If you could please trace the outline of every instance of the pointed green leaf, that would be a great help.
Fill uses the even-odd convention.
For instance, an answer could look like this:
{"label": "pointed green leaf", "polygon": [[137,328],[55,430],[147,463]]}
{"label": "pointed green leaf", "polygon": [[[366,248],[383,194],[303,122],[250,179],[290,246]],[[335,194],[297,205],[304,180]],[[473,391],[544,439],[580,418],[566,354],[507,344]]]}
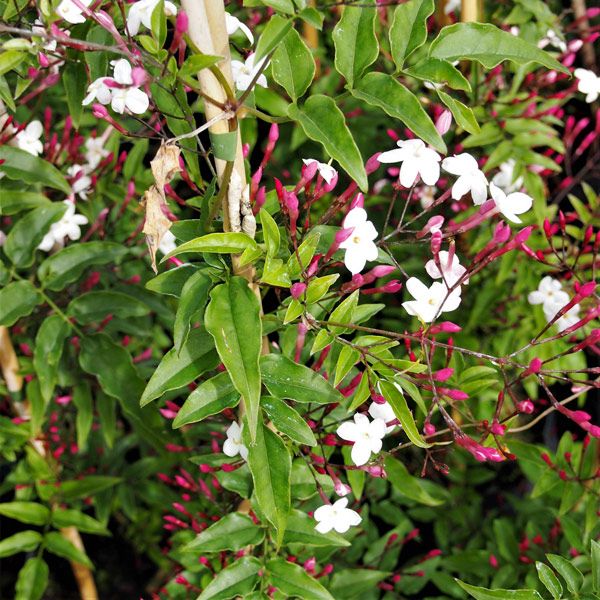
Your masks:
{"label": "pointed green leaf", "polygon": [[411,475],[403,464],[390,456],[385,459],[385,468],[389,481],[397,490],[402,495],[421,504],[428,506],[438,506],[444,503],[444,498],[434,498],[427,490],[420,479]]}
{"label": "pointed green leaf", "polygon": [[275,397],[262,396],[261,405],[272,422],[276,429],[297,443],[312,446],[316,446],[317,442],[312,431],[303,418],[290,406],[284,401]]}
{"label": "pointed green leaf", "polygon": [[0,325],[7,326],[11,326],[19,319],[30,314],[38,304],[42,302],[42,297],[33,285],[27,280],[13,282],[7,285],[0,290]]}
{"label": "pointed green leaf", "polygon": [[282,558],[276,558],[269,561],[266,566],[268,574],[271,584],[284,594],[288,598],[293,597],[302,598],[302,600],[334,600],[333,596],[316,580],[312,577],[299,565],[290,562]]}
{"label": "pointed green leaf", "polygon": [[513,590],[499,589],[491,590],[481,587],[479,587],[468,584],[456,579],[456,581],[460,587],[466,591],[477,600],[543,600],[542,596],[535,590]]}
{"label": "pointed green leaf", "polygon": [[292,29],[287,34],[274,52],[271,62],[273,77],[277,83],[283,87],[294,102],[304,94],[312,82],[315,74],[315,64],[312,54],[301,37],[296,30]]}
{"label": "pointed green leaf", "polygon": [[583,574],[568,560],[559,555],[551,554],[547,554],[546,557],[551,564],[562,577],[565,580],[568,590],[573,593],[579,592],[584,582]]}
{"label": "pointed green leaf", "polygon": [[42,558],[38,557],[34,557],[27,560],[25,564],[19,572],[17,580],[14,600],[41,600],[48,584],[49,570],[48,566]]}
{"label": "pointed green leaf", "polygon": [[310,97],[302,107],[293,104],[288,107],[288,116],[299,123],[309,138],[322,144],[329,155],[338,162],[341,166],[357,184],[362,191],[367,191],[368,187],[367,175],[360,152],[346,124],[344,115],[331,97],[318,94]]}
{"label": "pointed green leaf", "polygon": [[471,91],[470,83],[454,65],[447,61],[428,57],[403,72],[418,79],[440,84],[445,84],[454,89],[469,92]]}
{"label": "pointed green leaf", "polygon": [[264,538],[264,530],[257,526],[250,517],[244,514],[234,512],[228,514],[202,532],[193,540],[184,546],[183,551],[201,553],[226,551],[224,550],[238,551],[250,545],[258,545]]}
{"label": "pointed green leaf", "polygon": [[180,245],[163,257],[161,263],[172,257],[187,253],[208,253],[231,254],[241,253],[248,248],[256,249],[257,245],[253,238],[242,232],[229,232],[225,233],[214,233],[193,239]]}
{"label": "pointed green leaf", "polygon": [[458,125],[471,134],[476,134],[480,133],[480,128],[472,110],[464,104],[445,93],[440,90],[436,90],[440,99],[449,109]]}
{"label": "pointed green leaf", "polygon": [[316,521],[307,514],[299,510],[293,509],[288,517],[286,529],[284,537],[284,544],[298,544],[310,546],[322,547],[331,546],[346,547],[350,546],[350,542],[346,540],[343,536],[333,531],[326,534],[319,533],[315,529]]}
{"label": "pointed green leaf", "polygon": [[21,552],[32,552],[37,548],[42,540],[42,536],[39,532],[31,530],[26,530],[5,538],[0,541],[0,559]]}
{"label": "pointed green leaf", "polygon": [[41,504],[33,502],[17,501],[13,502],[0,503],[0,515],[17,520],[24,523],[36,525],[45,525],[48,521],[50,516],[50,512],[48,508]]}
{"label": "pointed green leaf", "polygon": [[64,192],[67,194],[71,193],[71,188],[62,174],[58,169],[48,162],[21,149],[7,145],[0,146],[0,160],[3,160],[2,167],[3,173],[10,179],[50,187]]}
{"label": "pointed green leaf", "polygon": [[173,339],[174,337],[174,347],[179,354],[188,337],[194,316],[204,309],[207,301],[209,291],[212,286],[212,280],[206,272],[200,270],[193,274],[185,284],[182,290],[174,324]]}
{"label": "pointed green leaf", "polygon": [[395,10],[392,24],[389,31],[392,57],[398,69],[402,69],[404,63],[411,53],[425,43],[427,36],[427,19],[433,13],[435,8],[433,0],[411,0],[397,6]]}
{"label": "pointed green leaf", "polygon": [[558,600],[562,597],[563,589],[560,582],[550,567],[541,562],[537,561],[536,566],[539,578],[553,598],[553,599]]}
{"label": "pointed green leaf", "polygon": [[244,278],[236,276],[214,288],[210,295],[211,299],[205,313],[205,327],[213,337],[219,355],[227,370],[236,389],[242,396],[247,417],[251,440],[255,438],[258,420],[261,384],[261,376],[259,368],[259,360],[262,344],[262,326],[260,316],[260,303]]}
{"label": "pointed green leaf", "polygon": [[85,552],[76,547],[67,539],[57,532],[48,532],[44,537],[44,543],[45,547],[49,552],[73,562],[83,565],[93,570],[93,564],[87,556]]}
{"label": "pointed green leaf", "polygon": [[227,567],[219,572],[216,576],[206,587],[198,597],[197,600],[226,600],[244,595],[252,591],[258,582],[261,564],[257,558],[245,556],[237,560]]}

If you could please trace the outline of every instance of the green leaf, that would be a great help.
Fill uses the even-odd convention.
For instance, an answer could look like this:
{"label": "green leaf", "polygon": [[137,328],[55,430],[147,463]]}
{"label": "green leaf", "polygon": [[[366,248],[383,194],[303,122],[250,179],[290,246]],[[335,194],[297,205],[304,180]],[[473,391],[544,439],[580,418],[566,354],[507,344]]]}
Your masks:
{"label": "green leaf", "polygon": [[187,58],[179,70],[179,76],[185,78],[196,78],[198,74],[201,70],[209,67],[215,65],[222,60],[222,57],[202,54],[194,54]]}
{"label": "green leaf", "polygon": [[272,257],[276,256],[279,251],[280,243],[280,233],[276,222],[266,209],[261,208],[259,215],[262,227],[263,235],[267,251],[267,256]]}
{"label": "green leaf", "polygon": [[[26,268],[33,264],[35,251],[52,224],[60,219],[66,210],[65,204],[61,202],[56,202],[46,206],[42,206],[33,210],[18,220],[7,236],[3,248],[6,255],[17,267]],[[0,155],[2,150],[5,146],[0,148]],[[1,164],[3,169],[5,165]]]}
{"label": "green leaf", "polygon": [[228,372],[235,387],[242,397],[248,421],[250,438],[255,439],[258,421],[261,384],[261,376],[259,368],[259,360],[262,344],[262,326],[260,316],[260,304],[256,296],[249,287],[247,281],[241,277],[235,276],[227,282],[217,286],[210,292],[211,299],[205,313],[205,327],[213,337],[218,353]]}
{"label": "green leaf", "polygon": [[341,350],[336,365],[335,371],[334,386],[338,386],[356,363],[360,360],[360,352],[350,346],[344,345]]}
{"label": "green leaf", "polygon": [[302,600],[334,600],[333,596],[317,581],[312,577],[299,565],[289,562],[282,558],[276,558],[269,561],[266,566],[271,584],[275,587],[287,597],[293,597],[302,598]]}
{"label": "green leaf", "polygon": [[180,245],[175,249],[163,257],[161,263],[171,257],[186,253],[201,253],[205,252],[209,253],[232,254],[240,253],[248,248],[257,249],[257,245],[255,241],[245,233],[237,232],[230,232],[226,233],[213,233],[191,240]]}
{"label": "green leaf", "polygon": [[374,0],[368,0],[357,7],[349,5],[344,8],[341,18],[336,25],[332,35],[335,48],[335,68],[346,80],[350,88],[354,87],[355,82],[359,79],[367,67],[375,61],[379,54],[379,47],[375,32],[375,22],[377,13]]}
{"label": "green leaf", "polygon": [[321,534],[315,530],[315,521],[305,513],[299,510],[293,509],[289,515],[283,542],[285,544],[298,544],[310,546],[323,547],[331,546],[346,547],[352,545],[343,536],[333,531],[326,534]]}
{"label": "green leaf", "polygon": [[444,503],[444,498],[434,498],[427,490],[420,479],[411,475],[406,468],[404,464],[390,456],[385,459],[385,468],[390,482],[397,490],[402,495],[421,504],[429,506],[438,506]]}
{"label": "green leaf", "polygon": [[78,447],[84,451],[87,447],[88,438],[93,422],[93,403],[89,384],[86,380],[78,383],[74,388],[73,393],[73,403],[77,410],[76,420],[77,442]]}
{"label": "green leaf", "polygon": [[71,509],[65,509],[55,508],[52,513],[51,523],[57,528],[76,527],[79,531],[96,535],[111,535],[104,524],[90,516],[77,510]]}
{"label": "green leaf", "polygon": [[315,72],[315,63],[311,52],[295,29],[291,29],[276,48],[271,61],[273,79],[284,88],[294,102],[305,93],[313,80]]}
{"label": "green leaf", "polygon": [[592,577],[592,590],[595,592],[600,592],[600,543],[595,540],[591,540],[591,555]]}
{"label": "green leaf", "polygon": [[48,584],[49,570],[48,566],[42,558],[38,557],[34,557],[27,560],[19,572],[16,585],[14,600],[40,600],[43,596]]}
{"label": "green leaf", "polygon": [[262,397],[261,401],[261,405],[269,418],[273,423],[276,429],[297,443],[312,446],[316,446],[317,442],[311,429],[297,411],[295,410],[282,400],[274,397]]}
{"label": "green leaf", "polygon": [[359,298],[359,290],[355,290],[336,307],[331,313],[328,319],[328,329],[334,334],[338,335],[349,331],[349,328],[335,324],[353,324],[352,316],[357,306]]}
{"label": "green leaf", "polygon": [[3,75],[17,67],[25,58],[27,55],[26,53],[13,49],[5,50],[0,53],[0,75]]}
{"label": "green leaf", "polygon": [[59,190],[67,194],[71,193],[71,188],[62,174],[58,169],[48,162],[23,150],[7,145],[0,146],[0,160],[3,160],[2,166],[2,170],[8,178],[26,183],[37,184]]}
{"label": "green leaf", "polygon": [[198,269],[194,266],[190,264],[184,264],[166,271],[149,280],[145,285],[146,289],[154,292],[179,298],[181,294],[183,287],[188,280]]}
{"label": "green leaf", "polygon": [[424,44],[427,38],[427,19],[434,12],[435,8],[433,0],[409,0],[408,2],[398,5],[395,10],[392,24],[389,31],[389,35],[392,57],[398,69],[402,69],[405,61],[412,52]]}
{"label": "green leaf", "polygon": [[561,583],[555,575],[552,569],[542,562],[536,561],[536,567],[538,574],[540,580],[555,600],[559,600],[562,596],[563,590]]}
{"label": "green leaf", "polygon": [[481,587],[474,586],[455,579],[458,585],[477,600],[492,600],[496,599],[503,600],[543,600],[542,596],[535,590],[513,590],[499,589],[491,590]]}
{"label": "green leaf", "polygon": [[128,253],[128,249],[119,243],[104,241],[94,241],[92,242],[79,242],[66,247],[44,260],[39,267],[37,272],[39,280],[46,289],[57,291],[64,289],[67,285],[76,281],[93,266],[111,263],[117,263]]}
{"label": "green leaf", "polygon": [[493,25],[480,23],[457,23],[443,28],[431,45],[429,51],[430,57],[446,60],[451,62],[462,59],[475,60],[488,69],[492,69],[506,59],[521,65],[536,62],[550,69],[569,74],[569,70],[547,53],[536,46]]}
{"label": "green leaf", "polygon": [[254,442],[250,439],[250,435],[246,427],[243,428],[244,442],[248,449],[248,464],[254,484],[254,491],[261,511],[277,531],[277,546],[281,544],[291,506],[290,492],[291,488],[291,458],[287,448],[279,436],[260,422],[256,432],[256,438]]}
{"label": "green leaf", "polygon": [[143,406],[160,397],[167,391],[182,388],[207,371],[216,367],[219,361],[213,345],[211,336],[206,332],[200,329],[195,329],[190,332],[189,337],[180,352],[173,348],[167,352],[154,372],[145,389],[140,400],[140,405]]}
{"label": "green leaf", "polygon": [[324,95],[317,94],[311,96],[301,108],[294,104],[288,107],[288,116],[299,123],[309,138],[322,144],[329,155],[338,162],[341,166],[357,184],[361,190],[366,192],[368,188],[368,181],[361,154],[346,124],[344,115],[336,105],[333,99]]}
{"label": "green leaf", "polygon": [[387,114],[402,121],[413,133],[442,153],[446,153],[446,146],[429,116],[422,107],[416,96],[390,75],[377,72],[371,72],[362,79],[356,88],[350,91],[355,97],[381,109]]}
{"label": "green leaf", "polygon": [[43,538],[39,532],[31,530],[26,530],[5,538],[0,541],[0,559],[21,552],[32,552],[37,548]]}
{"label": "green leaf", "polygon": [[190,277],[183,287],[174,323],[174,347],[179,353],[188,338],[194,316],[204,309],[208,298],[208,294],[212,284],[212,280],[205,271],[199,270]]}
{"label": "green leaf", "polygon": [[87,372],[96,376],[104,392],[108,395],[119,400],[121,409],[143,440],[149,442],[160,451],[164,451],[164,440],[161,433],[163,425],[162,420],[158,412],[142,411],[139,402],[144,389],[144,384],[133,365],[131,357],[125,348],[116,344],[105,334],[96,334],[82,338],[79,360],[82,369]]}
{"label": "green leaf", "polygon": [[290,257],[287,264],[287,268],[290,278],[294,279],[299,277],[302,271],[308,267],[313,257],[320,239],[320,233],[312,231],[299,246],[297,252],[294,252]]}
{"label": "green leaf", "polygon": [[35,340],[33,364],[39,381],[41,395],[45,403],[49,402],[56,384],[58,373],[58,364],[63,352],[64,342],[71,330],[69,325],[60,315],[51,315],[44,320],[37,333]]}
{"label": "green leaf", "polygon": [[42,297],[33,285],[28,280],[23,280],[10,283],[0,290],[0,325],[7,326],[11,326],[19,319],[30,314],[37,305],[42,302]]}
{"label": "green leaf", "polygon": [[91,475],[81,479],[65,481],[61,482],[59,487],[53,483],[49,484],[53,489],[57,496],[66,501],[69,501],[95,495],[102,491],[110,488],[122,482],[122,478],[116,477],[95,475]]}
{"label": "green leaf", "polygon": [[305,366],[294,362],[282,355],[276,354],[270,354],[260,358],[260,366],[263,382],[271,394],[277,398],[290,399],[299,402],[323,404],[335,403],[343,401],[343,396],[326,380],[320,374]]}
{"label": "green leaf", "polygon": [[573,593],[579,592],[584,582],[583,574],[568,560],[558,555],[552,554],[547,554],[546,557],[551,564],[562,577],[565,580],[568,590]]}
{"label": "green leaf", "polygon": [[65,89],[69,115],[72,119],[74,129],[78,129],[83,108],[82,101],[84,100],[86,89],[82,84],[87,78],[85,66],[83,62],[68,61],[65,66],[61,71],[63,84]]}
{"label": "green leaf", "polygon": [[458,125],[471,134],[476,134],[480,133],[480,128],[472,110],[464,104],[445,93],[440,90],[436,90],[441,101],[448,107],[455,119]]}
{"label": "green leaf", "polygon": [[45,195],[36,192],[20,191],[0,187],[0,215],[6,216],[16,214],[43,206],[48,206],[51,202]]}
{"label": "green leaf", "polygon": [[408,75],[423,80],[441,84],[445,84],[454,89],[469,92],[472,90],[469,82],[456,67],[449,62],[444,60],[428,57],[404,71]]}
{"label": "green leaf", "polygon": [[224,550],[238,551],[247,546],[260,544],[264,538],[264,530],[257,526],[250,517],[244,514],[234,512],[228,514],[200,534],[193,540],[184,546],[183,552],[189,552],[193,551],[198,553],[226,551]]}
{"label": "green leaf", "polygon": [[188,424],[197,422],[202,420],[208,416],[221,413],[224,409],[236,407],[240,400],[240,395],[235,388],[228,373],[221,373],[201,383],[190,395],[186,400],[179,411],[173,422],[173,428],[178,428]]}
{"label": "green leaf", "polygon": [[83,565],[93,570],[93,564],[84,552],[76,547],[58,532],[50,532],[45,534],[44,539],[44,546],[49,552],[73,562]]}
{"label": "green leaf", "polygon": [[389,577],[392,573],[378,570],[354,568],[337,571],[335,571],[331,581],[330,588],[335,597],[345,599],[363,595],[371,592],[379,582]]}
{"label": "green leaf", "polygon": [[261,3],[265,5],[273,8],[278,11],[290,14],[294,14],[295,10],[292,0],[261,0]]}
{"label": "green leaf", "polygon": [[274,14],[269,20],[262,32],[257,44],[254,61],[257,65],[260,60],[278,47],[290,31],[294,22]]}
{"label": "green leaf", "polygon": [[392,407],[395,415],[399,420],[405,433],[411,442],[417,446],[423,448],[427,448],[432,445],[424,441],[416,426],[412,413],[409,409],[403,394],[394,384],[388,381],[380,380],[381,393]]}
{"label": "green leaf", "polygon": [[151,32],[158,45],[159,49],[163,47],[166,39],[167,29],[166,16],[164,6],[164,0],[159,0],[154,6],[151,16]]}
{"label": "green leaf", "polygon": [[15,502],[0,503],[0,515],[14,519],[24,523],[36,525],[45,525],[48,521],[50,513],[49,509],[44,505],[33,502],[15,501]]}
{"label": "green leaf", "polygon": [[146,304],[134,297],[124,293],[107,290],[99,290],[85,293],[74,298],[67,307],[67,314],[81,324],[99,323],[109,315],[114,315],[120,318],[124,319],[144,316],[150,312],[150,308]]}
{"label": "green leaf", "polygon": [[257,558],[245,556],[239,559],[224,569],[220,571],[216,577],[210,582],[196,600],[226,600],[246,594],[252,591],[258,582],[261,564]]}

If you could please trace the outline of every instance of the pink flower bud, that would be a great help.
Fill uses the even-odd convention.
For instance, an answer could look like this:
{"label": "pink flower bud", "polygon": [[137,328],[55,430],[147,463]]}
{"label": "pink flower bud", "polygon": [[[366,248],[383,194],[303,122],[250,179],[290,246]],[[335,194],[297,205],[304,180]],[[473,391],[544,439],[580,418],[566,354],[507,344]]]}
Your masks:
{"label": "pink flower bud", "polygon": [[495,555],[491,554],[489,557],[489,563],[493,568],[497,569],[499,565],[498,561]]}
{"label": "pink flower bud", "polygon": [[528,370],[532,373],[536,373],[535,374],[539,373],[541,369],[543,364],[542,360],[538,358],[533,358],[530,362]]}
{"label": "pink flower bud", "polygon": [[469,398],[468,394],[461,390],[453,389],[444,389],[444,394],[453,400],[457,401],[461,401],[465,400]]}
{"label": "pink flower bud", "polygon": [[328,183],[324,183],[322,187],[323,192],[328,193],[332,191],[336,186],[338,181],[338,173],[336,172],[331,179],[332,180]]}
{"label": "pink flower bud", "polygon": [[451,377],[453,375],[454,369],[452,368],[447,367],[439,370],[436,372],[432,374],[432,378],[436,381],[440,381],[441,382],[445,381]]}
{"label": "pink flower bud", "polygon": [[96,103],[92,105],[92,111],[93,115],[97,118],[104,119],[108,117],[108,111],[103,105]]}
{"label": "pink flower bud", "polygon": [[386,293],[396,293],[402,289],[402,283],[398,280],[393,280],[391,281],[390,281],[380,288],[380,291]]}
{"label": "pink flower bud", "polygon": [[503,436],[505,434],[506,430],[506,426],[501,424],[497,422],[496,422],[491,425],[490,431],[494,434],[499,436]]}
{"label": "pink flower bud", "polygon": [[435,127],[439,134],[443,136],[445,134],[449,131],[452,121],[452,113],[448,110],[444,110],[437,119],[435,123]]}
{"label": "pink flower bud", "polygon": [[302,173],[302,178],[307,182],[313,179],[317,173],[318,165],[317,161],[313,161],[308,164],[304,164],[301,169]]}
{"label": "pink flower bud", "polygon": [[379,168],[381,163],[379,163],[378,158],[381,153],[379,152],[370,157],[367,161],[365,165],[365,169],[368,175],[374,172]]}
{"label": "pink flower bud", "polygon": [[526,401],[521,401],[517,403],[516,407],[519,412],[525,414],[532,414],[534,411],[534,405],[532,401],[530,400],[524,400]]}
{"label": "pink flower bud", "polygon": [[502,221],[498,223],[495,229],[493,237],[493,241],[497,244],[504,243],[509,239],[511,232],[510,226]]}
{"label": "pink flower bud", "polygon": [[351,202],[349,207],[349,211],[357,207],[363,208],[364,206],[364,198],[363,194],[359,192],[355,198]]}
{"label": "pink flower bud", "polygon": [[378,278],[383,277],[395,271],[396,267],[389,265],[379,265],[370,270],[366,275],[373,275],[374,278]]}
{"label": "pink flower bud", "polygon": [[175,28],[176,34],[181,35],[187,33],[189,25],[189,20],[187,15],[184,10],[180,9],[177,14]]}
{"label": "pink flower bud", "polygon": [[303,295],[307,287],[306,283],[298,282],[292,285],[290,289],[291,294],[293,298],[297,300],[298,299]]}
{"label": "pink flower bud", "polygon": [[424,425],[424,432],[427,436],[431,436],[435,434],[436,433],[436,429],[434,425],[427,421]]}
{"label": "pink flower bud", "polygon": [[277,123],[273,123],[270,128],[268,136],[268,140],[273,143],[277,141],[279,137],[279,130],[278,125]]}
{"label": "pink flower bud", "polygon": [[589,296],[593,294],[595,290],[597,284],[593,281],[585,283],[581,286],[577,294],[577,298],[584,298]]}

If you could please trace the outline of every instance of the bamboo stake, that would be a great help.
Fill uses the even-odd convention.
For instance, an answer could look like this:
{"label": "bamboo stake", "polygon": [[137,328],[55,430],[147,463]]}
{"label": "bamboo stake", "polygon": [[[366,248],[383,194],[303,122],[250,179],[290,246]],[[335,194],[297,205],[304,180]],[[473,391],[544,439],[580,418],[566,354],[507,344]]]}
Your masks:
{"label": "bamboo stake", "polygon": [[461,22],[476,22],[480,21],[479,15],[480,11],[479,0],[462,0],[461,5]]}

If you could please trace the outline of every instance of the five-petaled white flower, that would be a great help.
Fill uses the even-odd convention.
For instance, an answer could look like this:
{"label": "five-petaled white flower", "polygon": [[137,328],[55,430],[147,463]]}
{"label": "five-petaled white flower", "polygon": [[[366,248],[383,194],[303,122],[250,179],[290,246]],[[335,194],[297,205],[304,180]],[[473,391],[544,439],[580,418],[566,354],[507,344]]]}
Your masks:
{"label": "five-petaled white flower", "polygon": [[[572,326],[580,320],[579,312],[581,307],[577,304],[572,307],[560,317],[558,318],[554,324],[558,329],[559,332],[562,332]],[[560,308],[552,314],[549,312],[544,311],[547,320],[551,321],[556,314]]]}
{"label": "five-petaled white flower", "polygon": [[406,281],[406,288],[415,300],[402,303],[402,305],[409,314],[417,317],[423,322],[428,323],[432,321],[442,312],[450,312],[456,310],[461,302],[460,287],[448,294],[448,288],[442,283],[438,282],[434,282],[429,288],[418,279],[413,276]]}
{"label": "five-petaled white flower", "polygon": [[596,101],[600,95],[600,76],[597,76],[593,71],[579,68],[574,70],[574,74],[578,81],[578,89],[581,93],[586,94],[586,102],[591,103]]}
{"label": "five-petaled white flower", "polygon": [[67,237],[74,241],[79,239],[81,235],[80,226],[88,223],[88,219],[84,216],[79,214],[75,214],[75,206],[73,202],[65,199],[64,203],[67,207],[66,211],[59,221],[52,224],[49,231],[45,235],[38,247],[38,249],[48,252],[57,244],[62,247],[64,244],[64,238]]}
{"label": "five-petaled white flower", "polygon": [[248,456],[248,450],[242,441],[242,435],[243,425],[241,428],[237,422],[233,422],[226,431],[227,438],[223,445],[223,453],[230,457],[234,457],[239,454],[243,460],[247,460]]}
{"label": "five-petaled white flower", "polygon": [[142,114],[148,109],[149,103],[149,99],[146,93],[141,90],[134,84],[131,64],[125,59],[121,59],[113,61],[114,71],[114,80],[123,87],[111,89],[111,106],[114,111],[121,114],[125,113],[126,110],[134,114]]}
{"label": "five-petaled white flower", "polygon": [[309,165],[315,163],[317,164],[317,169],[319,173],[323,179],[329,185],[333,179],[337,174],[337,170],[328,164],[320,162],[315,159],[310,158],[308,159],[302,159],[304,164],[308,166]]}
{"label": "five-petaled white flower", "polygon": [[93,138],[89,137],[85,142],[85,156],[87,165],[85,170],[92,171],[99,165],[102,160],[108,156],[110,152],[104,148],[104,140],[100,137]]}
{"label": "five-petaled white flower", "polygon": [[314,513],[314,518],[318,523],[314,528],[320,533],[325,534],[333,529],[339,533],[344,533],[348,531],[351,526],[357,526],[362,520],[359,514],[353,510],[347,508],[348,498],[340,498],[333,504],[325,504],[316,509]]}
{"label": "five-petaled white flower", "polygon": [[557,33],[553,29],[548,29],[545,36],[538,42],[538,48],[544,48],[549,45],[554,47],[558,49],[564,54],[567,50],[567,45],[563,39],[559,37]]}
{"label": "five-petaled white flower", "polygon": [[42,124],[39,120],[33,120],[26,127],[15,136],[16,143],[18,148],[31,154],[37,156],[43,152],[43,145],[40,139],[44,130]]}
{"label": "five-petaled white flower", "polygon": [[378,234],[373,224],[368,220],[366,211],[360,207],[356,207],[351,210],[347,214],[342,225],[343,229],[352,229],[350,236],[340,244],[340,248],[345,250],[344,262],[349,271],[354,275],[360,272],[364,268],[367,261],[377,260],[378,250],[374,242]]}
{"label": "five-petaled white flower", "polygon": [[[439,257],[440,266],[437,265],[434,259],[429,260],[425,266],[427,273],[434,279],[443,279],[448,288],[452,287],[455,284],[462,278],[467,271],[465,267],[461,265],[458,256],[454,253],[450,259],[450,253],[447,251],[440,251],[438,255]],[[469,279],[467,278],[460,283],[468,285]]]}
{"label": "five-petaled white flower", "polygon": [[87,94],[81,104],[85,106],[96,100],[101,104],[106,105],[110,103],[112,96],[112,89],[106,84],[112,80],[108,77],[101,77],[90,83],[87,89]]}
{"label": "five-petaled white flower", "polygon": [[544,313],[553,316],[564,306],[569,302],[569,295],[563,290],[560,282],[550,276],[545,276],[538,285],[538,289],[528,294],[528,302],[533,305],[539,304],[543,304]]}
{"label": "five-petaled white flower", "polygon": [[378,160],[381,163],[393,163],[402,162],[399,179],[403,187],[410,188],[416,181],[419,175],[425,184],[432,186],[436,184],[440,175],[440,167],[439,163],[441,159],[440,155],[434,150],[427,147],[423,141],[419,139],[412,139],[410,140],[398,140],[397,144],[399,148],[384,152],[379,155]]}
{"label": "five-petaled white flower", "polygon": [[466,193],[470,192],[475,205],[481,205],[487,198],[487,179],[483,172],[479,169],[476,159],[468,153],[463,153],[458,155],[444,159],[442,163],[442,168],[453,175],[457,175],[458,178],[452,187],[452,198],[456,200],[461,199]]}
{"label": "five-petaled white flower", "polygon": [[[72,0],[64,0],[57,6],[56,12],[61,18],[72,24],[78,24],[86,22],[86,18],[83,14],[83,10]],[[93,0],[80,0],[85,7],[89,7]]]}
{"label": "five-petaled white flower", "polygon": [[514,178],[514,174],[516,163],[514,159],[509,159],[499,165],[500,171],[493,176],[492,183],[503,190],[507,194],[520,190],[523,185],[523,177],[521,176]]}
{"label": "five-petaled white flower", "polygon": [[355,465],[360,466],[366,464],[369,460],[372,453],[378,453],[382,447],[382,439],[386,433],[386,422],[382,419],[376,418],[372,421],[365,415],[357,412],[354,416],[354,422],[350,421],[346,421],[339,426],[337,430],[337,435],[347,441],[353,442],[351,453],[351,458]]}
{"label": "five-petaled white flower", "polygon": [[391,433],[396,427],[396,425],[392,425],[388,426],[387,424],[397,419],[395,414],[391,405],[387,402],[381,403],[372,402],[368,410],[369,415],[374,419],[382,419],[386,425],[386,434]]}
{"label": "five-petaled white flower", "polygon": [[158,248],[165,255],[172,251],[176,248],[176,238],[173,233],[168,229],[163,235],[159,243]]}
{"label": "five-petaled white flower", "polygon": [[522,221],[517,215],[522,214],[530,210],[533,204],[533,199],[527,194],[520,192],[512,192],[507,195],[503,190],[490,182],[490,190],[492,198],[498,210],[510,221],[514,223],[521,223]]}
{"label": "five-petaled white flower", "polygon": [[[146,28],[151,29],[151,22],[152,14],[160,0],[140,0],[133,3],[127,17],[127,28],[130,34],[135,36],[139,31],[140,25],[144,25]],[[173,16],[177,14],[176,6],[171,1],[164,1],[164,11],[167,16]]]}
{"label": "five-petaled white flower", "polygon": [[250,29],[239,19],[233,15],[226,13],[225,16],[226,29],[229,36],[233,35],[239,30],[244,34],[249,41],[251,45],[254,43],[254,37]]}
{"label": "five-petaled white flower", "polygon": [[67,170],[67,175],[73,179],[71,186],[73,193],[77,194],[82,200],[87,200],[87,193],[92,184],[92,181],[90,176],[86,174],[86,170],[82,165],[73,164]]}
{"label": "five-petaled white flower", "polygon": [[[263,57],[255,66],[255,54],[251,54],[246,58],[245,62],[234,60],[231,61],[231,67],[236,89],[243,91],[247,90],[257,74],[262,68],[268,57]],[[268,84],[264,73],[261,73],[256,82],[256,84],[266,88]]]}

